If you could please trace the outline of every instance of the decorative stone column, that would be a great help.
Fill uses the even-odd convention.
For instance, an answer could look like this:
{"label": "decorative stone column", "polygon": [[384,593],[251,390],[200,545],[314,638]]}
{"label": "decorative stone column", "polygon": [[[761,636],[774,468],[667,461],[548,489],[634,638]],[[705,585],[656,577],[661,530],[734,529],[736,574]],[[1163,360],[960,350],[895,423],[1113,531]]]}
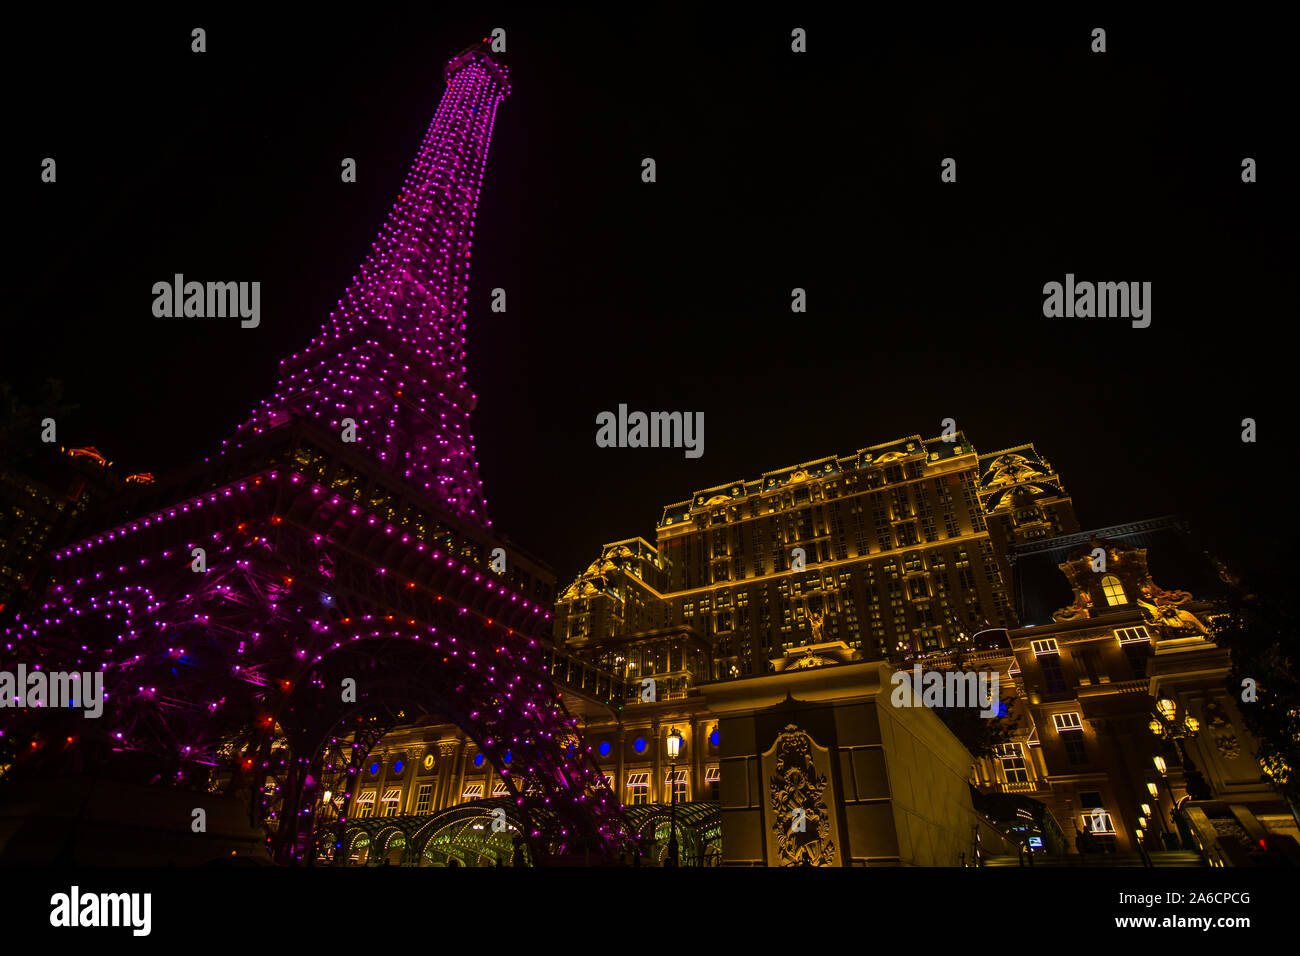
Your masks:
{"label": "decorative stone column", "polygon": [[690,800],[697,801],[705,799],[704,780],[704,761],[707,745],[707,725],[705,719],[696,717],[691,720],[691,731],[690,738],[692,774],[688,794]]}
{"label": "decorative stone column", "polygon": [[453,798],[451,793],[453,783],[454,757],[457,744],[453,741],[440,741],[437,745],[438,758],[438,772],[437,799],[435,809],[440,811],[450,806]]}
{"label": "decorative stone column", "polygon": [[652,721],[651,745],[654,749],[649,798],[651,803],[661,804],[665,802],[662,797],[664,784],[663,777],[663,758],[664,742],[660,719],[656,716]]}
{"label": "decorative stone column", "polygon": [[467,736],[462,734],[459,748],[458,765],[453,784],[453,788],[450,799],[454,801],[459,801],[464,791],[466,772],[469,755],[469,742]]}
{"label": "decorative stone column", "polygon": [[617,757],[616,772],[614,784],[614,795],[619,804],[625,803],[626,783],[626,727],[620,723],[617,736]]}

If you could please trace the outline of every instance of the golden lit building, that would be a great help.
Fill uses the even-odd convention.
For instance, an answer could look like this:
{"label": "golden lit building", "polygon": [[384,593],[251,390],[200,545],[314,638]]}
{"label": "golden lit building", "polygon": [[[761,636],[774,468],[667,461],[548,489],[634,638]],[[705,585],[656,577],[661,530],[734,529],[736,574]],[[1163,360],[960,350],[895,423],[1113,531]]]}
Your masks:
{"label": "golden lit building", "polygon": [[986,652],[976,666],[998,669],[1016,695],[1017,733],[994,756],[977,761],[975,782],[984,791],[1028,796],[1044,804],[1071,843],[1082,833],[1095,850],[1125,853],[1184,850],[1196,864],[1243,865],[1271,857],[1295,856],[1296,822],[1281,798],[1263,779],[1254,743],[1225,684],[1230,656],[1213,637],[1215,601],[1226,589],[1179,520],[1157,519],[1026,544],[1011,550],[1023,626],[1009,630],[1006,649]]}
{"label": "golden lit building", "polygon": [[947,649],[985,628],[1013,625],[1010,591],[999,544],[1077,530],[1071,503],[1050,467],[1029,444],[982,458],[961,432],[948,439],[915,436],[709,488],[664,508],[655,546],[640,538],[614,542],[562,593],[556,607],[556,642],[578,649],[640,631],[686,625],[715,646],[715,679],[761,675],[789,648],[838,639],[871,660]]}
{"label": "golden lit building", "polygon": [[63,448],[42,445],[19,467],[9,462],[0,463],[0,615],[16,611],[23,598],[32,591],[43,568],[41,557],[82,527],[92,504],[100,504],[128,484],[153,481],[151,474],[130,475],[123,479],[112,470],[111,464],[95,447]]}
{"label": "golden lit building", "polygon": [[[1072,502],[1051,465],[1028,444],[980,457],[962,434],[950,441],[909,438],[707,489],[664,509],[654,545],[640,537],[613,542],[561,595],[556,608],[553,674],[593,756],[641,840],[640,865],[905,865],[1015,864],[1022,843],[1052,854],[1040,862],[1084,861],[1094,851],[1134,865],[1245,865],[1295,854],[1295,820],[1262,779],[1251,739],[1223,685],[1229,658],[1212,638],[1212,608],[1224,585],[1178,520],[1159,519],[1079,534]],[[405,726],[384,738],[364,767],[348,815],[347,857],[358,864],[507,865],[522,854],[509,829],[490,833],[488,815],[508,807],[501,777],[464,732],[446,723]],[[990,756],[976,757],[932,708],[898,705],[890,692],[899,671],[916,667],[995,674],[1014,729]],[[808,812],[807,829],[793,831],[786,816]]]}

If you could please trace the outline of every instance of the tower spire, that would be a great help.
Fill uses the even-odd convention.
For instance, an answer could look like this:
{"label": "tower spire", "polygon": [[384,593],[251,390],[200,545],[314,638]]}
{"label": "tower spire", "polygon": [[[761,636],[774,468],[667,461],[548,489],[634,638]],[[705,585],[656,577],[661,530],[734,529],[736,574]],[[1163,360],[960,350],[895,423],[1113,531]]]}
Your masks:
{"label": "tower spire", "polygon": [[226,451],[253,435],[276,427],[297,416],[313,417],[346,440],[350,435],[389,472],[422,490],[452,513],[488,526],[469,416],[477,401],[466,380],[466,309],[474,219],[497,106],[510,92],[508,70],[477,44],[451,58],[444,69],[446,89],[404,185],[370,253],[320,332],[305,349],[281,361],[279,385],[226,444]]}

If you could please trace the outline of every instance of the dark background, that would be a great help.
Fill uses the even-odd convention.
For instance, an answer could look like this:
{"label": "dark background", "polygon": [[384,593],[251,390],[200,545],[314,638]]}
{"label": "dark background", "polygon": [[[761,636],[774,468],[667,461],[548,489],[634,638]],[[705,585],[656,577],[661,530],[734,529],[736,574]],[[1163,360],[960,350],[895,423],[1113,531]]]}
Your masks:
{"label": "dark background", "polygon": [[[1280,147],[1295,118],[1285,76],[1287,32],[1261,14],[1149,24],[1118,15],[951,18],[930,9],[910,23],[799,6],[777,15],[744,9],[705,17],[668,8],[462,13],[376,4],[337,12],[177,13],[91,18],[51,8],[10,32],[6,118],[10,289],[0,347],[0,378],[31,398],[50,375],[81,409],[59,424],[64,445],[96,444],[121,472],[163,472],[211,454],[275,384],[278,360],[311,339],[369,250],[441,98],[443,62],[497,25],[506,28],[514,93],[500,107],[476,225],[469,350],[479,457],[493,523],[570,579],[611,539],[653,535],[662,507],[706,487],[917,433],[931,438],[951,416],[984,453],[1032,440],[1058,469],[1085,528],[1186,511],[1212,536],[1219,551],[1250,570],[1290,561],[1285,491],[1292,368],[1294,218],[1281,212],[1294,158]],[[262,323],[153,319],[151,285],[178,272],[197,280],[262,281]],[[1041,287],[1070,273],[1089,281],[1152,281],[1153,325],[1141,331],[1125,320],[1045,320]],[[631,409],[705,412],[705,457],[688,461],[680,450],[595,448],[595,416],[623,402]],[[790,53],[791,27],[809,30],[809,53]],[[808,289],[809,313],[790,314],[793,286]],[[1258,159],[1260,183],[1240,182],[1242,157]],[[58,184],[38,181],[43,156],[58,160]],[[1259,420],[1260,443],[1240,442],[1244,416]],[[1108,29],[1108,53],[1089,52],[1093,26]],[[208,53],[190,53],[192,27],[208,29]],[[939,161],[957,158],[958,183],[940,183]],[[510,311],[491,314],[489,291],[506,288]],[[341,158],[357,159],[359,182],[340,182]],[[644,156],[658,160],[658,183],[639,181]]]}

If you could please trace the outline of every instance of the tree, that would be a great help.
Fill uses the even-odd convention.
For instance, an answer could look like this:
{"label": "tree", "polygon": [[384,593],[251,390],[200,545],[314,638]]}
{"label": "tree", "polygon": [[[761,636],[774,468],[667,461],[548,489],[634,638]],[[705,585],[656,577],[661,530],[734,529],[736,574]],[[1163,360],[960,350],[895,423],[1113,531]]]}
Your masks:
{"label": "tree", "polygon": [[979,709],[971,707],[932,708],[935,713],[975,758],[994,756],[999,745],[1011,742],[1019,722],[1018,717],[1013,713],[1014,697],[1001,699],[1000,716],[988,717],[982,716]]}
{"label": "tree", "polygon": [[39,444],[42,420],[49,417],[62,424],[64,419],[79,407],[63,401],[63,386],[61,380],[48,378],[35,405],[28,405],[21,401],[9,383],[0,382],[0,461],[12,465],[29,457]]}
{"label": "tree", "polygon": [[1258,758],[1266,776],[1289,803],[1294,814],[1300,804],[1300,683],[1297,679],[1297,654],[1300,649],[1300,616],[1294,603],[1280,596],[1291,593],[1281,582],[1260,580],[1258,589],[1246,589],[1236,577],[1224,576],[1232,586],[1212,625],[1216,640],[1229,651],[1232,660],[1227,689],[1237,702],[1246,727],[1259,743]]}

